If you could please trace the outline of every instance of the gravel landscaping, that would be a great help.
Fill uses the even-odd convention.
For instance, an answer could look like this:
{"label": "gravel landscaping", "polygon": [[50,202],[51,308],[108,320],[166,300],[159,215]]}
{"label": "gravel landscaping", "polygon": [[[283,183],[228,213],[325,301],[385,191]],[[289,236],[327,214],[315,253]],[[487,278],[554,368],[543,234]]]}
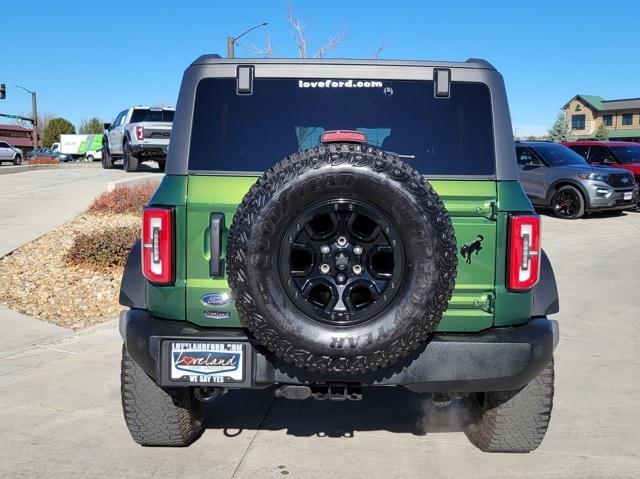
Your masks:
{"label": "gravel landscaping", "polygon": [[68,328],[76,330],[115,318],[121,307],[118,303],[119,288],[123,267],[115,267],[96,269],[83,266],[73,266],[68,264],[65,257],[78,235],[93,233],[110,228],[138,226],[141,218],[135,215],[110,214],[96,215],[85,213],[53,230],[31,243],[0,259],[0,302],[14,310]]}

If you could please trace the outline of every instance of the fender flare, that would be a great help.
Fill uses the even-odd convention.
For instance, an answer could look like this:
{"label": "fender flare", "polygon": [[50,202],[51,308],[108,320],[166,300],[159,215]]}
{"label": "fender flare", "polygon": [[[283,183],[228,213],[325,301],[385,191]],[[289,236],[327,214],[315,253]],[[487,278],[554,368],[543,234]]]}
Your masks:
{"label": "fender flare", "polygon": [[541,250],[540,280],[532,290],[532,310],[531,317],[541,316],[545,316],[559,312],[559,300],[557,286],[554,272],[550,261],[545,251]]}
{"label": "fender flare", "polygon": [[134,309],[147,309],[147,280],[142,276],[141,261],[141,242],[139,239],[131,249],[125,267],[122,278],[119,297],[119,303],[124,306]]}

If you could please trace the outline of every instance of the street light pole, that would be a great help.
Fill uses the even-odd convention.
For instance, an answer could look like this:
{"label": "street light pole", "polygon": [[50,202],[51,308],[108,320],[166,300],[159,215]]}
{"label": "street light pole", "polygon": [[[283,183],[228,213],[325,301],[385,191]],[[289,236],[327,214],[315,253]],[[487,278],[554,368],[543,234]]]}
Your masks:
{"label": "street light pole", "polygon": [[16,88],[20,88],[26,92],[31,94],[32,98],[32,121],[31,119],[33,129],[32,134],[32,140],[34,149],[38,147],[38,137],[37,128],[38,124],[37,115],[37,103],[36,92],[27,89],[27,88],[17,85],[15,85]]}
{"label": "street light pole", "polygon": [[260,27],[268,25],[267,21],[262,23],[254,26],[250,28],[241,34],[235,37],[227,37],[227,58],[235,58],[234,48],[236,43],[238,39],[250,32]]}
{"label": "street light pole", "polygon": [[32,94],[32,107],[33,129],[32,133],[33,137],[33,145],[34,149],[38,147],[38,124],[37,109],[37,105],[36,92],[32,90],[31,96]]}

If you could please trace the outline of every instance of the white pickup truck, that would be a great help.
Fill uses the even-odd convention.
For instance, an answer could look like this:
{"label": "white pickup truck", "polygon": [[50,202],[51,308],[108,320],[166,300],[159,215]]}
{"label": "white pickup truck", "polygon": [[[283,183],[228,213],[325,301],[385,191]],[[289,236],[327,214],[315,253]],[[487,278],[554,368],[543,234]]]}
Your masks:
{"label": "white pickup truck", "polygon": [[120,112],[112,123],[106,123],[103,139],[102,162],[103,168],[108,169],[113,168],[114,161],[122,158],[124,171],[131,172],[137,170],[139,162],[149,160],[154,160],[158,163],[160,170],[164,171],[175,109],[163,107],[134,106]]}

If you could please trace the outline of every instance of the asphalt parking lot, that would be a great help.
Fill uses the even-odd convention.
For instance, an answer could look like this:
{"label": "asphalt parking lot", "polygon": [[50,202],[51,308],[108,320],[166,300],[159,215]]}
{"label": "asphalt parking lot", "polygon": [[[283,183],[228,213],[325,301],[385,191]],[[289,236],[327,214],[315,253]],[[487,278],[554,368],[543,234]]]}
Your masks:
{"label": "asphalt parking lot", "polygon": [[[271,390],[258,393],[232,392],[209,406],[207,430],[196,444],[184,449],[141,448],[130,439],[121,415],[119,387],[120,342],[115,321],[74,335],[62,330],[52,331],[49,338],[34,345],[0,349],[0,477],[190,477],[241,478],[284,477],[493,477],[637,477],[640,470],[640,416],[636,407],[640,400],[640,306],[638,295],[640,213],[630,212],[617,216],[594,216],[573,222],[543,217],[543,242],[554,266],[560,289],[561,313],[555,316],[560,321],[561,339],[556,354],[556,394],[551,424],[542,448],[531,454],[484,454],[475,449],[460,430],[465,412],[455,403],[444,409],[433,409],[427,397],[401,390],[382,389],[365,391],[364,401],[352,403],[275,400]],[[0,324],[6,314],[0,311]]]}

